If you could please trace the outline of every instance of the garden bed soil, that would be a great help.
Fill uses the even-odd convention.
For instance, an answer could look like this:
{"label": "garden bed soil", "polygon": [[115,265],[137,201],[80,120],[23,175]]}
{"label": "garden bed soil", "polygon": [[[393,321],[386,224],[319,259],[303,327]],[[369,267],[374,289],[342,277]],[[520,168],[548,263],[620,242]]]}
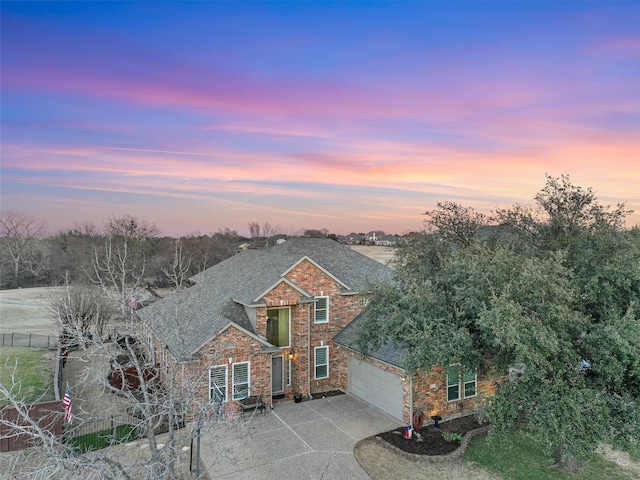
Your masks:
{"label": "garden bed soil", "polygon": [[315,399],[319,399],[327,397],[331,397],[344,394],[344,392],[340,390],[330,390],[332,391],[328,391],[316,393],[312,394],[312,398]]}
{"label": "garden bed soil", "polygon": [[448,441],[444,439],[443,432],[456,433],[464,436],[467,432],[479,428],[484,425],[479,423],[474,415],[471,415],[439,423],[441,428],[434,428],[433,425],[428,425],[419,430],[414,430],[411,439],[405,438],[405,428],[401,427],[378,435],[381,439],[403,451],[412,454],[432,456],[446,455],[456,450],[460,445],[461,441]]}

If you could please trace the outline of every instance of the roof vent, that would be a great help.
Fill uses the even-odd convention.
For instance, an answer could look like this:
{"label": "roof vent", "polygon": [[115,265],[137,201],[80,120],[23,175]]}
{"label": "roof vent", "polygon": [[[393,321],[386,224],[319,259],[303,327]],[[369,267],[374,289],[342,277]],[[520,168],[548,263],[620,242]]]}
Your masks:
{"label": "roof vent", "polygon": [[278,245],[282,244],[286,242],[286,239],[281,238],[279,239],[278,239],[276,243],[278,244],[276,245]]}

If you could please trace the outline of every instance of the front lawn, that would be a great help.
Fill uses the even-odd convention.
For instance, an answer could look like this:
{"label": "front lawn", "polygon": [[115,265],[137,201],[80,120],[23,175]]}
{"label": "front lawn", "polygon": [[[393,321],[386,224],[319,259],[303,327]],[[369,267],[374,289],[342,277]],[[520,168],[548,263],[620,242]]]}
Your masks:
{"label": "front lawn", "polygon": [[594,454],[578,472],[571,474],[554,465],[550,459],[544,456],[541,449],[520,433],[515,433],[508,444],[494,444],[488,441],[486,435],[474,438],[465,454],[465,458],[478,464],[500,475],[506,480],[632,480],[636,478],[631,473],[627,472],[618,465],[605,459],[601,455]]}
{"label": "front lawn", "polygon": [[114,431],[108,429],[76,437],[73,438],[69,443],[75,450],[81,453],[101,449],[116,444],[125,443],[137,439],[138,435],[136,426],[128,424],[117,426]]}
{"label": "front lawn", "polygon": [[[19,384],[14,387],[12,392],[18,400],[27,402],[55,400],[53,385],[54,381],[54,363],[51,350],[23,347],[0,347],[0,383],[11,391],[12,375],[15,369],[15,379]],[[0,394],[0,405],[5,405],[9,403],[4,396]]]}

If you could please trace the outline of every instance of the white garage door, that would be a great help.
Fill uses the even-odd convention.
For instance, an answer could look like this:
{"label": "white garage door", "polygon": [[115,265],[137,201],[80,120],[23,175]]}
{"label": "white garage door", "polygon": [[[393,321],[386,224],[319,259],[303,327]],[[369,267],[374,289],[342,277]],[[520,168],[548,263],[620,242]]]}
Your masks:
{"label": "white garage door", "polygon": [[403,386],[399,376],[385,371],[377,367],[366,362],[353,357],[349,357],[349,392],[373,405],[393,417],[401,421],[403,417]]}

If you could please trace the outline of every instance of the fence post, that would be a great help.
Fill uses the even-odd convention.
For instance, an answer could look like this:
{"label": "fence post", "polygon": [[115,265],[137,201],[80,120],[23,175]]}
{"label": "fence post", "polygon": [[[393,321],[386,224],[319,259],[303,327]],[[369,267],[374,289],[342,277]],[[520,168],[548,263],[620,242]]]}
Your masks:
{"label": "fence post", "polygon": [[111,423],[112,437],[110,442],[112,445],[116,443],[116,428],[113,414],[111,417],[110,415]]}
{"label": "fence post", "polygon": [[12,333],[11,336],[11,341],[10,346],[13,346],[13,341],[14,333]]}

